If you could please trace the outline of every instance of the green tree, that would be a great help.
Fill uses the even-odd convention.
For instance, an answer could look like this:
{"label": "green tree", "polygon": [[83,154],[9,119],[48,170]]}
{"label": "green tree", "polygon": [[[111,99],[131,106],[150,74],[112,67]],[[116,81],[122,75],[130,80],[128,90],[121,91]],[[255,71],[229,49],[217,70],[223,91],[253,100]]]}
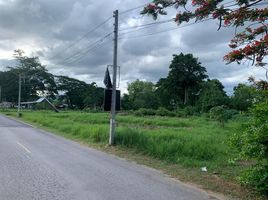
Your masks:
{"label": "green tree", "polygon": [[125,110],[129,110],[133,109],[133,107],[132,103],[130,99],[130,96],[128,94],[124,94],[121,101],[122,105],[122,109]]}
{"label": "green tree", "polygon": [[160,107],[163,107],[167,109],[172,110],[176,109],[179,105],[183,104],[182,103],[177,97],[177,95],[173,92],[172,91],[171,84],[170,84],[168,79],[166,78],[162,78],[157,82],[156,87],[156,94],[158,102]]}
{"label": "green tree", "polygon": [[224,105],[228,105],[229,103],[229,99],[224,90],[224,87],[220,81],[216,79],[211,79],[213,80],[208,79],[207,81],[203,82],[201,88],[199,96],[199,98],[196,105],[198,106],[200,110],[205,111],[209,111],[212,107]]}
{"label": "green tree", "polygon": [[66,97],[68,104],[70,108],[77,108],[82,109],[85,107],[84,100],[86,98],[88,90],[89,89],[88,84],[82,81],[72,78],[65,76],[55,76],[56,84],[57,82],[57,87],[60,92],[63,92],[65,97]]}
{"label": "green tree", "polygon": [[2,92],[3,90],[2,96],[6,101],[17,102],[18,97],[19,77],[20,75],[22,78],[21,95],[22,101],[36,100],[40,96],[54,97],[57,92],[57,88],[54,80],[54,76],[47,71],[46,67],[42,65],[37,57],[30,57],[24,56],[24,52],[20,50],[16,50],[14,56],[17,61],[16,67],[7,67],[7,71],[0,73],[0,85],[2,85]]}
{"label": "green tree", "polygon": [[158,103],[156,98],[155,91],[156,90],[155,85],[151,82],[137,80],[129,84],[128,85],[128,98],[129,102],[132,106],[131,105],[131,109],[148,108],[156,109],[158,107]]}
{"label": "green tree", "polygon": [[93,83],[89,84],[88,83],[88,88],[83,101],[85,107],[87,107],[91,108],[95,110],[102,108],[104,100],[104,88],[98,87],[94,81]]}
{"label": "green tree", "polygon": [[169,94],[173,94],[173,101],[177,102],[178,105],[181,101],[185,105],[186,105],[192,100],[193,102],[194,97],[198,91],[201,85],[202,81],[206,78],[207,78],[206,71],[205,67],[201,66],[201,64],[196,57],[195,59],[192,54],[185,54],[185,55],[182,53],[178,55],[173,55],[173,59],[170,65],[170,70],[168,75],[165,81],[163,82],[166,84],[167,88]]}
{"label": "green tree", "polygon": [[225,123],[228,119],[228,114],[226,110],[226,107],[222,105],[220,106],[216,106],[210,109],[209,114],[210,114],[210,118],[211,118],[219,122],[222,127],[224,127]]}
{"label": "green tree", "polygon": [[18,81],[18,76],[9,71],[4,71],[6,72],[0,72],[0,83],[2,90],[1,89],[2,95],[2,100],[5,101],[12,102],[14,103],[18,101],[18,86],[19,88]]}
{"label": "green tree", "polygon": [[257,92],[255,88],[251,86],[244,84],[238,84],[238,85],[234,87],[234,93],[232,97],[231,98],[231,106],[236,109],[238,110],[245,111],[247,110],[253,105],[255,97],[256,97],[256,92]]}
{"label": "green tree", "polygon": [[240,181],[246,185],[250,185],[254,187],[258,190],[268,195],[268,102],[267,100],[263,102],[256,105],[251,109],[252,119],[248,124],[241,127],[241,132],[237,132],[232,139],[232,142],[236,148],[237,147],[240,154],[240,158],[247,159],[254,161],[252,166],[247,170],[240,176]]}

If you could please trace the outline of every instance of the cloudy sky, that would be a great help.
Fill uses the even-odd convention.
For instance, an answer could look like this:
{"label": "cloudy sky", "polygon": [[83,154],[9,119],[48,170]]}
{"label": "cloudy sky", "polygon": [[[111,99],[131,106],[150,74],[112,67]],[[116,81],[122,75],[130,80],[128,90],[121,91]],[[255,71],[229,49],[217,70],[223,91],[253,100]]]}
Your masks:
{"label": "cloudy sky", "polygon": [[[52,0],[0,0],[0,70],[4,70],[5,65],[13,65],[13,50],[18,49],[24,50],[27,56],[38,56],[43,64],[45,64],[50,72],[59,75],[67,75],[88,82],[96,82],[99,86],[103,86],[103,78],[107,65],[112,64],[113,52],[112,34],[113,28],[113,22],[112,15],[114,10],[118,9],[121,14],[119,18],[119,34],[118,61],[121,71],[120,88],[126,92],[127,83],[137,79],[156,82],[160,78],[167,75],[173,54],[186,53],[192,53],[207,69],[210,78],[217,78],[223,83],[228,94],[231,94],[233,86],[240,82],[246,82],[248,77],[252,75],[259,79],[265,79],[265,71],[246,62],[241,65],[234,64],[226,65],[222,58],[229,49],[228,43],[235,33],[233,28],[223,28],[217,32],[218,25],[216,21],[211,20],[196,24],[178,27],[174,22],[160,23],[156,25],[142,27],[143,24],[155,22],[151,17],[138,15],[141,8],[126,12],[129,9],[138,7],[150,1],[146,0]],[[170,19],[175,16],[176,9],[170,8],[167,16],[161,16],[156,22]],[[106,20],[104,24],[94,31],[91,30]]]}

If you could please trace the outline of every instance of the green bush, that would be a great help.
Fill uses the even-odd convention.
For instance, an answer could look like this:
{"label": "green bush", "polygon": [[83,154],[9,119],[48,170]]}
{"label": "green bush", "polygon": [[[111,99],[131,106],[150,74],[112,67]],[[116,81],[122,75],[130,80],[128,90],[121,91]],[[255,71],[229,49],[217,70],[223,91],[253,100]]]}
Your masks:
{"label": "green bush", "polygon": [[139,116],[156,116],[154,115],[160,116],[164,116],[175,117],[176,115],[177,114],[164,108],[160,107],[158,110],[148,109],[146,109],[142,108],[136,111],[134,111],[134,115]]}
{"label": "green bush", "polygon": [[150,109],[149,109],[142,108],[134,112],[134,115],[139,116],[151,116],[156,115],[156,110]]}
{"label": "green bush", "polygon": [[176,116],[179,117],[187,117],[195,115],[200,115],[199,111],[198,113],[198,108],[194,106],[187,106],[183,108],[178,108],[176,111]]}
{"label": "green bush", "polygon": [[258,191],[262,192],[268,195],[268,101],[264,102],[256,105],[251,109],[252,119],[246,126],[244,125],[240,128],[240,132],[235,133],[232,139],[232,144],[237,148],[240,153],[240,157],[246,159],[252,160],[254,164],[238,178],[243,184],[248,185],[255,187]]}
{"label": "green bush", "polygon": [[225,110],[226,114],[226,118],[229,119],[231,119],[235,116],[239,114],[239,111],[235,109],[227,109]]}
{"label": "green bush", "polygon": [[210,109],[209,114],[211,119],[213,119],[219,122],[223,128],[225,123],[228,119],[228,117],[227,112],[225,106],[221,105],[223,106],[216,106]]}
{"label": "green bush", "polygon": [[186,106],[184,109],[185,112],[187,116],[192,116],[196,114],[197,114],[197,108],[193,106]]}
{"label": "green bush", "polygon": [[156,111],[156,115],[161,116],[168,116],[173,117],[177,115],[175,113],[168,110],[162,107],[161,107]]}

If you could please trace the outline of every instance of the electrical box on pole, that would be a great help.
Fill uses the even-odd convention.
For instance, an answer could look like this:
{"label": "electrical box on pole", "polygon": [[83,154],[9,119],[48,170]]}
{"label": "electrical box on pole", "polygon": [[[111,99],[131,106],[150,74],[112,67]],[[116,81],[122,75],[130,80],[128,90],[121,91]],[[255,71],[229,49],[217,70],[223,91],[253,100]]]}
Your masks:
{"label": "electrical box on pole", "polygon": [[[111,111],[111,104],[112,94],[112,90],[110,89],[105,89],[104,94],[104,103],[103,107],[104,111]],[[120,111],[121,107],[121,95],[120,90],[116,90],[116,111]]]}
{"label": "electrical box on pole", "polygon": [[117,52],[118,34],[118,10],[116,10],[115,12],[114,10],[113,16],[115,20],[114,25],[114,45],[113,64],[113,79],[112,88],[111,111],[110,125],[109,140],[109,145],[114,145],[115,143],[115,139],[114,141],[115,136],[116,118],[116,90],[117,80],[116,82],[117,74]]}

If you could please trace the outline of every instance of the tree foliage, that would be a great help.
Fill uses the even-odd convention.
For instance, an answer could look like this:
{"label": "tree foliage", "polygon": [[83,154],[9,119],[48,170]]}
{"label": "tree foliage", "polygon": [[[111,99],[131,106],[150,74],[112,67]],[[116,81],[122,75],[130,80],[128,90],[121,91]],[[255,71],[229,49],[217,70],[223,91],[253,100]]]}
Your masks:
{"label": "tree foliage", "polygon": [[21,91],[22,89],[21,95],[22,101],[27,101],[36,99],[39,96],[43,96],[54,97],[57,93],[57,87],[54,80],[54,76],[47,71],[46,67],[42,65],[37,57],[30,57],[24,56],[23,51],[19,50],[16,50],[14,55],[16,59],[17,63],[15,67],[8,67],[6,72],[0,72],[0,84],[2,87],[2,99],[5,99],[7,101],[16,102],[18,97],[19,81],[19,75],[21,78]]}
{"label": "tree foliage", "polygon": [[94,81],[93,83],[89,84],[88,83],[88,88],[83,101],[84,105],[84,107],[90,108],[96,110],[102,108],[102,107],[104,100],[104,88],[98,87]]}
{"label": "tree foliage", "polygon": [[152,82],[148,82],[139,80],[137,80],[129,84],[128,85],[128,95],[125,95],[123,98],[123,102],[127,103],[129,108],[135,110],[141,108],[150,108],[155,109],[159,106],[157,105],[158,103],[155,94],[155,86]]}
{"label": "tree foliage", "polygon": [[222,106],[216,106],[210,109],[209,114],[210,114],[210,118],[211,118],[217,121],[221,124],[221,125],[223,128],[225,123],[228,119],[228,115],[226,110],[227,110],[225,106],[221,105]]}
{"label": "tree foliage", "polygon": [[268,82],[263,80],[255,80],[255,78],[251,77],[249,77],[249,83],[247,84],[241,84],[241,83],[234,87],[234,93],[232,97],[231,98],[231,106],[236,109],[239,110],[243,111],[247,111],[250,107],[259,102],[261,102],[268,98],[268,92],[267,94],[268,88]]}
{"label": "tree foliage", "polygon": [[268,194],[268,133],[268,102],[267,100],[254,106],[251,110],[252,116],[252,120],[245,126],[241,127],[241,133],[236,133],[233,138],[233,143],[238,149],[240,153],[241,158],[245,159],[249,159],[255,161],[253,165],[249,170],[245,171],[243,175],[240,177],[240,181],[244,184],[253,186],[258,190],[267,194]]}
{"label": "tree foliage", "polygon": [[238,110],[245,111],[246,111],[253,105],[255,97],[256,97],[256,89],[249,85],[243,84],[241,84],[241,83],[234,87],[234,93],[232,97],[231,98],[231,103],[232,107]]}
{"label": "tree foliage", "polygon": [[201,88],[201,89],[198,100],[196,104],[202,111],[209,111],[212,107],[224,105],[228,105],[229,103],[229,99],[224,90],[224,87],[220,81],[216,79],[211,79],[213,80],[208,79],[208,80],[203,82]]}
{"label": "tree foliage", "polygon": [[173,59],[169,67],[170,70],[167,77],[165,79],[161,79],[157,84],[160,95],[164,95],[166,93],[162,98],[167,98],[167,95],[171,95],[172,99],[168,102],[176,105],[180,105],[182,104],[186,105],[190,103],[193,99],[200,88],[202,81],[207,78],[206,71],[205,67],[201,66],[201,64],[196,57],[195,59],[192,54],[184,54],[182,53],[178,55],[173,55]]}
{"label": "tree foliage", "polygon": [[[244,59],[252,60],[257,66],[262,66],[266,64],[263,61],[264,57],[267,56],[268,50],[268,27],[267,29],[268,9],[266,6],[265,0],[236,0],[230,3],[230,2],[225,3],[224,0],[154,0],[153,3],[148,4],[141,12],[141,14],[147,14],[151,15],[156,19],[160,13],[160,15],[167,15],[166,8],[173,6],[176,8],[181,8],[185,11],[179,11],[173,20],[178,24],[185,22],[189,22],[190,20],[201,21],[205,19],[214,19],[219,21],[219,25],[218,30],[222,27],[234,27],[243,31],[235,34],[229,45],[233,50],[224,57],[227,63],[235,62],[240,63]],[[188,10],[186,8],[190,3],[193,8],[194,9]]]}
{"label": "tree foliage", "polygon": [[53,74],[49,73],[45,66],[40,63],[38,57],[29,57],[25,56],[23,50],[15,50],[14,56],[17,62],[14,67],[7,67],[7,70],[2,72],[0,70],[0,85],[2,89],[2,100],[15,103],[18,101],[19,77],[21,77],[21,101],[33,101],[42,96],[54,99],[57,98],[57,104],[67,103],[70,108],[77,108],[81,109],[87,107],[95,108],[102,107],[104,94],[103,88],[97,87],[96,83],[88,84],[79,80],[65,76],[54,76]]}

